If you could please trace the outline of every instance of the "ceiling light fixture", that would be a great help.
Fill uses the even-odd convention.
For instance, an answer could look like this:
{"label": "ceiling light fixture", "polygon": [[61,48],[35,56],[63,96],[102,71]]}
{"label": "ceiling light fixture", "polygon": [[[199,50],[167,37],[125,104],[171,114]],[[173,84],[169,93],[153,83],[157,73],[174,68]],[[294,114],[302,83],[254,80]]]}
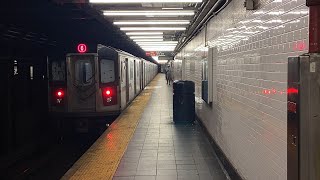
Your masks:
{"label": "ceiling light fixture", "polygon": [[165,43],[167,44],[156,42],[152,43],[148,43],[138,42],[140,43],[136,43],[140,46],[175,46],[178,44],[176,43]]}
{"label": "ceiling light fixture", "polygon": [[153,46],[139,46],[143,49],[173,49],[177,46],[169,46],[165,47]]}
{"label": "ceiling light fixture", "polygon": [[181,10],[177,11],[177,10],[168,11],[164,11],[158,10],[160,11],[104,11],[104,15],[107,16],[192,16],[194,15],[194,11],[188,10]]}
{"label": "ceiling light fixture", "polygon": [[161,42],[164,40],[162,39],[135,39],[132,41],[139,42]]}
{"label": "ceiling light fixture", "polygon": [[130,35],[161,35],[164,33],[162,32],[128,32],[125,34]]}
{"label": "ceiling light fixture", "polygon": [[172,25],[177,24],[182,25],[186,25],[190,23],[190,21],[186,20],[164,20],[160,21],[154,20],[156,21],[115,21],[114,24],[117,25],[158,25],[156,24],[163,25]]}
{"label": "ceiling light fixture", "polygon": [[178,44],[157,44],[159,43],[147,44],[140,43],[137,45],[142,46],[175,46]]}
{"label": "ceiling light fixture", "polygon": [[[157,44],[176,44],[179,42],[177,41],[163,41],[161,42],[157,42]],[[139,44],[153,44],[153,42],[136,42]]]}
{"label": "ceiling light fixture", "polygon": [[174,48],[141,48],[145,51],[164,51],[162,52],[169,51],[174,51]]}
{"label": "ceiling light fixture", "polygon": [[164,10],[183,10],[183,8],[181,7],[179,8],[161,8]]}
{"label": "ceiling light fixture", "polygon": [[203,1],[201,0],[89,0],[90,3],[103,3],[107,4],[122,3],[199,3]]}
{"label": "ceiling light fixture", "polygon": [[131,39],[163,39],[163,36],[130,36]]}
{"label": "ceiling light fixture", "polygon": [[120,30],[125,31],[178,31],[178,30],[182,31],[186,30],[186,27],[121,27]]}

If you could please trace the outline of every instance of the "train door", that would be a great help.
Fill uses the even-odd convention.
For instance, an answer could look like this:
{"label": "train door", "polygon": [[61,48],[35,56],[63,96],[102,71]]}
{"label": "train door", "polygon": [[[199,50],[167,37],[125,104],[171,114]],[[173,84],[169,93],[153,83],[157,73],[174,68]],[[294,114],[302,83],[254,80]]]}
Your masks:
{"label": "train door", "polygon": [[129,70],[130,66],[129,68],[128,58],[125,58],[125,64],[126,70],[125,68],[126,74],[125,73],[126,79],[126,105],[129,101],[129,96],[130,92],[129,83]]}
{"label": "train door", "polygon": [[97,62],[97,55],[93,54],[71,54],[67,56],[68,71],[67,78],[67,87],[68,107],[70,112],[95,112],[96,108],[96,85],[97,79],[96,73],[95,62]]}
{"label": "train door", "polygon": [[140,60],[136,61],[136,76],[135,76],[137,81],[136,82],[136,95],[139,91],[140,93]]}
{"label": "train door", "polygon": [[142,68],[143,61],[140,61],[139,65],[140,73],[140,90],[144,89],[143,88],[143,66]]}
{"label": "train door", "polygon": [[136,60],[134,60],[134,78],[133,76],[134,80],[134,94],[135,96],[137,92],[136,89],[137,77],[137,73],[136,75],[137,70],[136,67],[137,69],[136,64]]}
{"label": "train door", "polygon": [[126,106],[127,98],[126,100],[127,93],[126,89],[127,77],[127,72],[126,68],[127,69],[126,65],[125,58],[122,58],[121,56],[120,61],[120,69],[121,75],[120,73],[121,84],[121,88],[120,86],[121,92],[121,109],[124,109]]}

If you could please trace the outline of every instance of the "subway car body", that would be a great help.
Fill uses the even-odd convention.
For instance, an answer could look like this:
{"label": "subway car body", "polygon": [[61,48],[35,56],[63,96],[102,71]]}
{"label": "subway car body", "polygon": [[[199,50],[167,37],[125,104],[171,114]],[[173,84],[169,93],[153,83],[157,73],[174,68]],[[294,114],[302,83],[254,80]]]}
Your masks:
{"label": "subway car body", "polygon": [[92,121],[104,119],[109,116],[119,115],[124,110],[154,77],[157,73],[158,65],[151,62],[134,56],[128,53],[110,47],[99,45],[96,53],[71,53],[66,55],[66,61],[54,61],[49,63],[49,71],[51,75],[49,86],[49,110],[53,117],[66,120],[71,118],[75,121],[87,120]]}

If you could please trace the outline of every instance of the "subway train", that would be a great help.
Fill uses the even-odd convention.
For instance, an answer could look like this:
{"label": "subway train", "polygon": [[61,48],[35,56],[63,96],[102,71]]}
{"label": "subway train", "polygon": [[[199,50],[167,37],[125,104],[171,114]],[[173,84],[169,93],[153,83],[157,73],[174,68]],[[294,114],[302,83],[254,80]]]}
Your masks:
{"label": "subway train", "polygon": [[84,53],[86,47],[78,47],[78,51],[83,53],[71,53],[66,55],[66,61],[55,61],[49,62],[49,72],[50,76],[49,91],[49,111],[53,118],[68,121],[72,120],[76,125],[83,126],[87,125],[96,121],[104,121],[109,116],[119,115],[135,98],[147,85],[155,76],[158,71],[158,65],[154,63],[132,55],[126,52],[98,44],[96,53]]}

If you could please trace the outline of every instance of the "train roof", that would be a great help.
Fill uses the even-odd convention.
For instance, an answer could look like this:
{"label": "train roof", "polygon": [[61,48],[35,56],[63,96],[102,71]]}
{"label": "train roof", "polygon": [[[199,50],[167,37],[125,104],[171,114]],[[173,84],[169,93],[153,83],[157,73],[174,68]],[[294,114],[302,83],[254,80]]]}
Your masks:
{"label": "train roof", "polygon": [[155,63],[144,59],[140,57],[137,57],[129,53],[119,49],[117,49],[113,47],[103,45],[99,44],[98,45],[97,47],[98,55],[106,56],[110,57],[111,56],[115,56],[117,54],[121,54],[144,60],[155,64]]}

